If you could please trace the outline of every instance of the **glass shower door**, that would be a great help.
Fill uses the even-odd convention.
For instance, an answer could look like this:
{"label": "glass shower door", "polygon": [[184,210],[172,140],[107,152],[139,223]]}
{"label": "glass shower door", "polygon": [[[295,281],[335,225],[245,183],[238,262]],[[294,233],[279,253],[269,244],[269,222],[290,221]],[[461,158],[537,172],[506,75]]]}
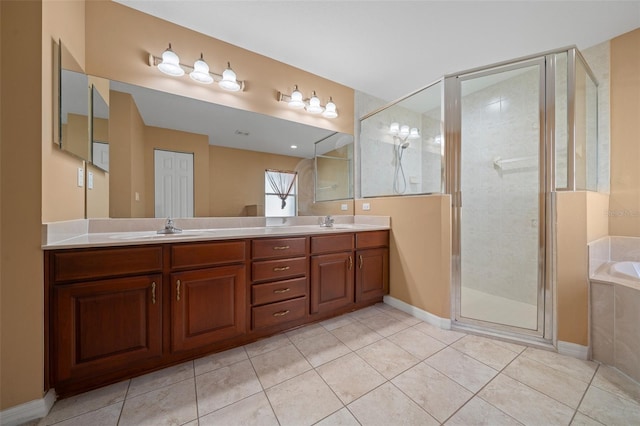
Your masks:
{"label": "glass shower door", "polygon": [[459,274],[460,283],[456,311],[456,320],[466,324],[486,325],[527,334],[542,335],[544,316],[544,207],[543,186],[544,172],[541,168],[544,142],[544,60],[536,60],[508,67],[460,77],[461,136],[460,149],[460,189],[462,199],[459,216],[460,255]]}

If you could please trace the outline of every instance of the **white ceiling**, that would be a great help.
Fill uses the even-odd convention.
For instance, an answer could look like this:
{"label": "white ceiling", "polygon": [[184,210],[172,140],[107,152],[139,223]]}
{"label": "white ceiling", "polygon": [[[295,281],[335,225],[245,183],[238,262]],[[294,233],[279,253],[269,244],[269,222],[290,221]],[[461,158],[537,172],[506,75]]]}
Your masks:
{"label": "white ceiling", "polygon": [[372,1],[308,1],[126,0],[115,0],[128,6],[310,72],[388,101],[395,100],[432,82],[443,75],[536,53],[572,45],[584,49],[640,27],[640,1]]}

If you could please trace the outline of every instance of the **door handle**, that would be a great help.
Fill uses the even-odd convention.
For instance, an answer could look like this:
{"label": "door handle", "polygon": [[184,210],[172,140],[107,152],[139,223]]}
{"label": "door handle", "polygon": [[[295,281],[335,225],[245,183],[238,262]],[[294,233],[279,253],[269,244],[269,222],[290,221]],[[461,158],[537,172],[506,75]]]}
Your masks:
{"label": "door handle", "polygon": [[350,271],[353,267],[353,260],[352,256],[349,256],[349,269]]}
{"label": "door handle", "polygon": [[290,268],[290,266],[286,266],[282,267],[274,267],[273,270],[274,271],[276,272],[289,270]]}
{"label": "door handle", "polygon": [[361,255],[359,255],[359,268],[362,269],[363,265],[363,256]]}
{"label": "door handle", "polygon": [[152,303],[155,304],[156,304],[156,283],[154,282],[152,282],[152,287],[151,285],[152,291]]}
{"label": "door handle", "polygon": [[181,281],[179,280],[178,279],[176,283],[177,301],[180,301],[180,295]]}

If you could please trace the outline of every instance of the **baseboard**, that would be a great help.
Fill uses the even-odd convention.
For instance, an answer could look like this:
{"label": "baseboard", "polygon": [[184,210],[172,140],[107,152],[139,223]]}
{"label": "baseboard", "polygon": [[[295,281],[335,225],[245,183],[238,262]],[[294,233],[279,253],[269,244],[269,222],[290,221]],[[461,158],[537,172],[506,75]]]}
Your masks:
{"label": "baseboard", "polygon": [[388,295],[384,295],[384,303],[385,303],[408,314],[413,316],[425,322],[443,329],[451,329],[451,320],[446,318],[442,318],[416,307],[398,299]]}
{"label": "baseboard", "polygon": [[19,425],[34,420],[45,417],[48,414],[56,400],[55,389],[50,389],[42,398],[18,405],[4,410],[0,412],[0,424],[3,426],[10,426]]}
{"label": "baseboard", "polygon": [[558,353],[580,359],[585,360],[589,360],[589,347],[569,342],[557,341],[557,349]]}

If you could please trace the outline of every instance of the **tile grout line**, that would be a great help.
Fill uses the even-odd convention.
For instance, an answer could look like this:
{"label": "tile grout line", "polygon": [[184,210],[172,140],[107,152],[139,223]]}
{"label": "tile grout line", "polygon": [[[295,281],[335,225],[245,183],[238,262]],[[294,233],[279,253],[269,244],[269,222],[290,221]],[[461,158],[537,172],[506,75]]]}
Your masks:
{"label": "tile grout line", "polygon": [[[569,424],[571,424],[575,418],[575,417],[579,411],[579,409],[586,395],[593,384],[593,382],[597,373],[600,368],[601,364],[598,363],[590,380],[588,385],[583,393],[583,394],[575,409]],[[591,419],[591,417],[584,414],[586,416]],[[598,420],[594,419],[592,419],[598,422],[600,422]]]}
{"label": "tile grout line", "polygon": [[127,399],[127,395],[128,395],[131,384],[131,379],[128,380],[127,388],[124,398],[122,402],[122,406],[117,420],[116,425],[119,425],[122,418],[122,415],[124,411],[124,407]]}

